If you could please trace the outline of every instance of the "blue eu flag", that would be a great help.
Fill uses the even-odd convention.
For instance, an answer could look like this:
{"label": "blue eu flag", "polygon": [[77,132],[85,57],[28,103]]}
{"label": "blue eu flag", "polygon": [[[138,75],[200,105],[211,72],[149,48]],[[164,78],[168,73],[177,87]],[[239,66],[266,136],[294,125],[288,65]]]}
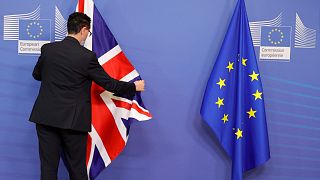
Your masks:
{"label": "blue eu flag", "polygon": [[51,31],[50,33],[51,27],[50,20],[32,20],[22,19],[20,20],[19,21],[19,40],[26,40],[45,41],[50,41],[51,38],[50,37]]}
{"label": "blue eu flag", "polygon": [[233,16],[212,72],[208,81],[201,108],[201,114],[204,120],[214,132],[224,149],[232,160],[232,180],[238,180],[242,179],[242,173],[256,167],[267,161],[270,157],[268,137],[262,86],[249,27],[244,0],[238,0]]}
{"label": "blue eu flag", "polygon": [[282,47],[291,47],[291,27],[287,26],[277,27],[262,26],[261,29],[261,46],[265,46]]}

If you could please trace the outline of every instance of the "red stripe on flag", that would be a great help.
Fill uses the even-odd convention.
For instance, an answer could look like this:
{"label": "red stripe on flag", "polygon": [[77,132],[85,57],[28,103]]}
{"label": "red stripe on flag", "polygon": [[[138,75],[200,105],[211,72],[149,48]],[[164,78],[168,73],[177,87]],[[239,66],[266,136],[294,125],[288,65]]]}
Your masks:
{"label": "red stripe on flag", "polygon": [[115,104],[116,106],[120,108],[124,108],[128,110],[134,109],[139,113],[143,115],[145,115],[149,117],[152,117],[150,113],[143,111],[136,103],[132,102],[132,104],[119,100],[113,99],[112,100]]}
{"label": "red stripe on flag", "polygon": [[78,12],[80,12],[84,13],[84,0],[79,0],[78,3]]}
{"label": "red stripe on flag", "polygon": [[115,104],[117,107],[126,108],[124,109],[130,110],[132,105],[126,102],[113,99],[112,100]]}
{"label": "red stripe on flag", "polygon": [[136,110],[141,114],[145,115],[149,117],[151,117],[153,116],[149,113],[144,111],[135,103],[133,103],[132,106],[132,108]]}
{"label": "red stripe on flag", "polygon": [[[125,145],[125,141],[123,140],[113,117],[110,111],[107,107],[102,99],[99,94],[94,93],[94,90],[92,90],[91,96],[92,98],[92,123],[94,127],[99,135],[104,145],[111,160],[115,159],[117,156],[123,149]],[[97,87],[97,85],[94,85],[93,89]]]}
{"label": "red stripe on flag", "polygon": [[[88,166],[88,162],[90,157],[92,142],[92,140],[90,135],[88,135],[87,142],[86,157],[86,163]],[[92,153],[94,153],[93,151]]]}
{"label": "red stripe on flag", "polygon": [[102,66],[107,73],[112,77],[118,80],[119,80],[134,70],[134,68],[131,63],[130,63],[122,51],[120,53],[102,65]]}

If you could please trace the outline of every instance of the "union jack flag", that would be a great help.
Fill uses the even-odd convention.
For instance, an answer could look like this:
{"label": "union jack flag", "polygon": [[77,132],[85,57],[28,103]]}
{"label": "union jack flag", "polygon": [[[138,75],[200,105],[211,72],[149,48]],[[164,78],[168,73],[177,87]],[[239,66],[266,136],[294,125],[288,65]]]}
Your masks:
{"label": "union jack flag", "polygon": [[[105,90],[93,82],[91,91],[92,113],[92,130],[89,134],[87,144],[87,152],[86,159],[88,175],[90,179],[95,179],[101,171],[111,163],[120,153],[124,148],[128,139],[128,135],[131,123],[135,120],[142,121],[148,120],[152,118],[151,114],[145,107],[142,101],[140,93],[138,91],[134,98],[130,99],[125,96],[119,97]],[[85,44],[85,47],[95,52],[98,58],[99,62],[107,73],[114,78],[122,81],[133,82],[141,79],[138,73],[123,53],[116,40],[106,24],[92,0],[78,0],[77,10],[86,14],[92,19],[91,28],[92,36],[88,37]]]}

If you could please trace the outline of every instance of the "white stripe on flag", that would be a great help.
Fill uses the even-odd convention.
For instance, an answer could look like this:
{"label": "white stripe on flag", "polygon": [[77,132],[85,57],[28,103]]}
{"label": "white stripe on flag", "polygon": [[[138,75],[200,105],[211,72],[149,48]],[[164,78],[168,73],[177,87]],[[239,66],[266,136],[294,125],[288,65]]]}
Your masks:
{"label": "white stripe on flag", "polygon": [[119,45],[116,46],[101,56],[98,60],[101,66],[102,65],[104,64],[117,55],[121,52],[122,52],[122,51]]}
{"label": "white stripe on flag", "polygon": [[[150,117],[140,113],[135,109],[133,108],[131,108],[129,117],[132,118],[133,118],[139,121],[144,121],[152,119]],[[137,105],[142,111],[150,113],[148,112],[150,111],[146,110],[140,106],[139,105],[134,99],[133,103]]]}
{"label": "white stripe on flag", "polygon": [[140,106],[140,104],[135,100],[133,100],[133,103],[137,105],[141,110],[147,113],[149,113],[149,111]]}
{"label": "white stripe on flag", "polygon": [[111,96],[111,100],[112,99],[124,102],[130,104],[132,104],[132,101],[128,100],[128,99],[116,96]]}
{"label": "white stripe on flag", "polygon": [[127,130],[124,124],[123,123],[121,118],[123,118],[127,119],[129,112],[126,112],[122,110],[119,108],[117,108],[113,102],[110,97],[110,92],[105,91],[99,95],[101,96],[101,97],[106,105],[110,111],[114,119],[117,126],[118,130],[122,137],[122,138],[126,144],[127,140]]}
{"label": "white stripe on flag", "polygon": [[[150,119],[150,117],[140,113],[135,109],[133,108],[130,109],[130,111],[124,108],[120,107],[117,108],[122,109],[123,112],[121,113],[125,114],[129,113],[129,117],[125,119],[132,118],[133,118],[139,121],[145,121]],[[129,104],[133,104],[133,103],[141,110],[147,113],[149,113],[149,111],[140,106],[138,102],[135,100],[131,101],[125,98],[120,97],[116,96],[113,96],[112,94],[111,99],[112,99],[124,102]]]}
{"label": "white stripe on flag", "polygon": [[[90,133],[89,133],[92,139],[93,148],[95,144],[96,147],[97,145],[97,148],[104,162],[105,166],[106,166],[111,163],[111,160],[99,135],[95,129],[93,125],[92,128],[92,129]],[[92,155],[93,157],[94,149],[91,152],[90,157],[92,153]],[[89,163],[88,166],[89,167],[91,167],[92,159],[90,165]],[[89,158],[93,159],[91,157]]]}
{"label": "white stripe on flag", "polygon": [[122,81],[124,81],[128,82],[135,78],[139,76],[139,74],[134,68],[134,70],[127,74],[127,75],[120,79]]}
{"label": "white stripe on flag", "polygon": [[[85,0],[84,3],[84,13],[90,17],[91,18],[91,22],[90,27],[91,25],[90,31],[93,32],[93,18],[94,4],[92,0]],[[88,36],[85,42],[84,47],[85,47],[90,50],[92,51],[92,36]]]}

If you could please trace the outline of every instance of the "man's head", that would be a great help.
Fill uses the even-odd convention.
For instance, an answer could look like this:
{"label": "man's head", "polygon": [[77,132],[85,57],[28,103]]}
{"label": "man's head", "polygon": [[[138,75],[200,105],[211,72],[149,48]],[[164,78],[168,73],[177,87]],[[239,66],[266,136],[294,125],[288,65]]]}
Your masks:
{"label": "man's head", "polygon": [[91,35],[90,28],[91,19],[86,14],[78,12],[74,12],[69,16],[67,25],[68,33],[68,34],[74,36],[82,45],[90,32],[90,36]]}

